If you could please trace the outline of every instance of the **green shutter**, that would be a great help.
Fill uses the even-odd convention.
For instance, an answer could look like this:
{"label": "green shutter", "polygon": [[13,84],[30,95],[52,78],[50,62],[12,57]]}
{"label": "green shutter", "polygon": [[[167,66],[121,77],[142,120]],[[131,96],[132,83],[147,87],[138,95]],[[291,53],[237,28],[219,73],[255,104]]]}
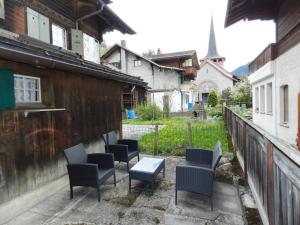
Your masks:
{"label": "green shutter", "polygon": [[14,86],[14,74],[12,69],[1,69],[0,67],[0,110],[6,109],[10,109],[15,107],[15,103]]}

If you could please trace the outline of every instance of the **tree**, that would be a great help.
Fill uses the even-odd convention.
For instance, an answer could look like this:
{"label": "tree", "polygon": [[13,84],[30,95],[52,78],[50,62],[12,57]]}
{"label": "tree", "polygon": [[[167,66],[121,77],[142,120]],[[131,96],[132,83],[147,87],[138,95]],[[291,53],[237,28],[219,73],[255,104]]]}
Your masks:
{"label": "tree", "polygon": [[215,90],[211,90],[208,96],[208,104],[213,107],[215,107],[218,103],[218,99],[217,94]]}
{"label": "tree", "polygon": [[222,103],[225,102],[227,106],[228,105],[231,104],[233,101],[232,96],[232,92],[230,87],[227,88],[223,90],[222,91],[220,98],[220,102]]}
{"label": "tree", "polygon": [[253,104],[252,103],[252,101],[251,86],[247,76],[243,76],[245,77],[242,77],[240,82],[238,82],[236,86],[234,88],[232,94],[233,101],[236,103],[245,103],[249,105]]}

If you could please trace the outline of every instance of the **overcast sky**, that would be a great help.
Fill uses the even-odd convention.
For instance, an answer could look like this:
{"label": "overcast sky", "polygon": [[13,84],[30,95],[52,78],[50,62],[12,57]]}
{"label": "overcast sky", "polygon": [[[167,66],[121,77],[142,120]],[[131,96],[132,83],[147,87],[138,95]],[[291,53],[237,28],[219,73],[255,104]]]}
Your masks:
{"label": "overcast sky", "polygon": [[268,44],[275,41],[275,24],[271,21],[241,21],[225,29],[224,23],[227,6],[227,0],[127,0],[113,0],[109,7],[114,11],[132,28],[138,33],[135,35],[124,35],[116,31],[105,34],[104,39],[108,45],[113,45],[123,39],[127,41],[127,47],[132,50],[140,54],[149,50],[160,48],[163,53],[189,50],[193,49],[197,51],[198,59],[205,57],[207,52],[210,23],[211,14],[213,15],[216,35],[218,53],[226,57],[225,68],[230,71],[253,60]]}

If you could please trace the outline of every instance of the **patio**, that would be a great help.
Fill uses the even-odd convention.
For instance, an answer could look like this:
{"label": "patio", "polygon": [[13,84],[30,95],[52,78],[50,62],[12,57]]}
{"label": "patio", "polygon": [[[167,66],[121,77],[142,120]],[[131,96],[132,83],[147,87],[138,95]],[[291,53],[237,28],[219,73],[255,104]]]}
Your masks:
{"label": "patio", "polygon": [[[244,224],[242,209],[237,189],[234,185],[218,181],[215,182],[214,191],[214,211],[210,211],[210,204],[208,198],[198,195],[185,192],[178,192],[178,205],[175,207],[174,196],[175,167],[182,162],[183,158],[179,157],[166,157],[166,176],[163,180],[156,182],[155,191],[153,197],[144,191],[135,191],[128,195],[128,176],[125,163],[116,164],[117,170],[117,186],[113,187],[113,179],[111,178],[106,184],[101,187],[101,202],[97,202],[97,197],[95,189],[83,188],[74,188],[74,200],[69,200],[69,187],[67,186],[49,198],[10,221],[7,225],[39,225],[43,224],[56,225],[101,225],[151,224],[180,225],[214,225],[218,224],[227,225],[240,225]],[[138,181],[133,181],[133,186],[137,186],[145,185]],[[138,159],[133,159],[130,164],[132,166]],[[162,179],[162,173],[157,178]],[[220,164],[225,163],[223,159]]]}

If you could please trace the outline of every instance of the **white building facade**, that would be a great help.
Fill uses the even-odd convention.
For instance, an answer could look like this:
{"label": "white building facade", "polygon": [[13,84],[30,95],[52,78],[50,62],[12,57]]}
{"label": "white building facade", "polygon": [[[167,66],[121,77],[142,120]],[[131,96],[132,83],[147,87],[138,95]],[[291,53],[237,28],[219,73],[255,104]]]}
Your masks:
{"label": "white building facade", "polygon": [[127,49],[126,47],[116,44],[105,54],[103,58],[107,64],[115,66],[120,71],[126,74],[139,77],[149,84],[148,85],[151,89],[149,90],[148,101],[152,102],[158,106],[163,110],[164,105],[168,104],[170,112],[178,112],[182,110],[182,95],[180,89],[182,73],[183,69],[176,68],[163,66],[159,65],[156,63]]}
{"label": "white building facade", "polygon": [[296,145],[298,130],[298,118],[299,114],[298,109],[298,93],[300,93],[300,64],[299,60],[300,52],[300,42],[298,44],[274,60],[269,62],[250,75],[249,79],[252,86],[253,100],[253,122],[268,132],[292,145]]}

